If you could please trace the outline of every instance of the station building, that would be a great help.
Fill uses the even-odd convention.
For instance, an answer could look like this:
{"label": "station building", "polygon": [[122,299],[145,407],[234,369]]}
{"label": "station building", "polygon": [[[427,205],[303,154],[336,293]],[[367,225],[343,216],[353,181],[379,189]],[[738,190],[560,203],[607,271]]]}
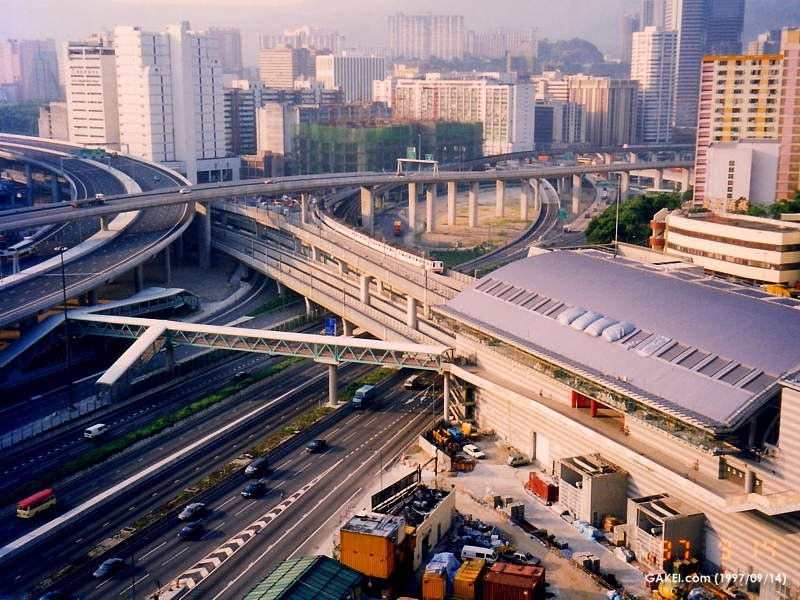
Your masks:
{"label": "station building", "polygon": [[[668,571],[676,560],[697,559],[708,573],[762,574],[761,581],[740,588],[759,598],[789,598],[800,589],[796,560],[800,548],[800,302],[708,276],[695,266],[675,260],[646,264],[595,250],[533,251],[529,257],[494,271],[434,310],[439,323],[456,334],[456,354],[469,358],[452,366],[454,410],[528,455],[536,467],[561,477],[561,466],[576,456],[590,456],[627,473],[628,514],[636,514],[636,498],[669,497],[701,532],[691,538],[691,547],[664,542],[653,556],[636,557]],[[665,536],[664,532],[627,525],[632,548],[657,547],[647,536]],[[457,407],[458,397],[471,399]]]}

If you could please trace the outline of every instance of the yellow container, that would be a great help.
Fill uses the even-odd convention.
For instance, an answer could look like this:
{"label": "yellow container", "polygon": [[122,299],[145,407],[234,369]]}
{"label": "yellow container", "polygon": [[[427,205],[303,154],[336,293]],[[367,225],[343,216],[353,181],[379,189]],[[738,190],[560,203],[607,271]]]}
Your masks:
{"label": "yellow container", "polygon": [[445,589],[446,577],[445,573],[438,573],[426,572],[423,574],[422,585],[422,600],[444,600],[445,596]]}
{"label": "yellow container", "polygon": [[486,561],[482,559],[467,558],[455,576],[453,587],[453,600],[480,600],[480,595],[481,583],[486,571]]}

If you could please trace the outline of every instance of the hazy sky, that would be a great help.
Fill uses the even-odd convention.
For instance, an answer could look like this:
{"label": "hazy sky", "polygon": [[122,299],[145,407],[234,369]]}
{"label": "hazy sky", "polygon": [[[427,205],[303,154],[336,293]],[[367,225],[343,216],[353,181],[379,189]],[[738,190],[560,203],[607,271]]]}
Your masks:
{"label": "hazy sky", "polygon": [[[213,0],[0,0],[0,39],[23,39],[54,38],[59,42],[81,39],[104,28],[110,29],[117,25],[138,25],[148,31],[162,31],[165,26],[185,20],[198,30],[213,26],[238,28],[242,31],[245,63],[256,65],[259,35],[276,34],[305,25],[316,26],[345,35],[347,45],[387,46],[387,17],[395,12],[410,14],[464,15],[466,30],[516,29],[537,27],[539,39],[559,40],[580,37],[596,44],[601,51],[613,58],[619,57],[622,15],[640,13],[642,0],[435,0]],[[796,0],[747,0],[744,42],[749,41],[766,29],[800,25],[800,2]]]}

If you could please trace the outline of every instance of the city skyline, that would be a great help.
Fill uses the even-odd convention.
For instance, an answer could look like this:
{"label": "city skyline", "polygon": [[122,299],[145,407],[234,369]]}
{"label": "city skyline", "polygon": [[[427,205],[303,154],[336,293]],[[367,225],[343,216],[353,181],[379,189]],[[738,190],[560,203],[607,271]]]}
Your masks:
{"label": "city skyline", "polygon": [[[556,7],[535,2],[525,14],[518,10],[519,5],[506,0],[489,4],[475,0],[459,2],[447,0],[437,3],[436,10],[418,0],[383,3],[379,6],[362,0],[333,1],[309,0],[233,0],[224,3],[219,0],[105,0],[71,0],[68,4],[57,0],[31,0],[23,4],[0,0],[0,9],[9,17],[0,28],[0,37],[7,39],[30,39],[53,38],[61,46],[64,42],[80,40],[103,29],[112,29],[118,25],[139,26],[146,30],[158,30],[181,21],[189,21],[193,29],[202,30],[212,27],[236,27],[242,31],[244,63],[253,66],[257,64],[258,36],[278,33],[307,25],[319,27],[345,35],[348,46],[383,47],[388,45],[388,17],[397,12],[408,14],[465,15],[465,30],[537,28],[539,40],[558,40],[578,37],[593,43],[611,59],[619,58],[623,15],[642,13],[642,0],[606,0],[602,3],[588,5],[580,0],[566,0]],[[743,41],[747,42],[766,29],[800,25],[800,10],[792,0],[747,0]],[[582,18],[576,23],[574,14],[581,14]]]}

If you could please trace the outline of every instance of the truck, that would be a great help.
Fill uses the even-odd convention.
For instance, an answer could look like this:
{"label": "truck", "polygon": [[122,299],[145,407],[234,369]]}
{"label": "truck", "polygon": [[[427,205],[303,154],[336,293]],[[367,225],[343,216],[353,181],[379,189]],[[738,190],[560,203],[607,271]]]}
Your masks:
{"label": "truck", "polygon": [[357,409],[365,408],[371,404],[375,396],[375,387],[372,385],[364,385],[357,390],[356,391],[352,403],[353,407]]}
{"label": "truck", "polygon": [[402,234],[402,222],[399,220],[395,220],[393,224],[393,235],[396,236],[401,236]]}

